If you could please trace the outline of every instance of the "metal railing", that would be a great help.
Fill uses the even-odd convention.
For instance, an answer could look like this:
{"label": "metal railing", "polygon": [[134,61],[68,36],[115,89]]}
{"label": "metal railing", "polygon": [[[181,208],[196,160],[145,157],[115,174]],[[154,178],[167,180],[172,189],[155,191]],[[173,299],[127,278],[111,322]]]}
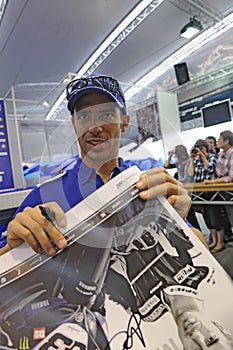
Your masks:
{"label": "metal railing", "polygon": [[[188,191],[188,192],[192,194],[192,203],[194,204],[209,205],[233,205],[233,182],[231,183],[217,183],[213,184],[195,183],[184,184],[184,189],[185,187]],[[207,192],[211,193],[208,199],[208,200],[202,197],[202,195]],[[223,200],[219,200],[220,197]]]}

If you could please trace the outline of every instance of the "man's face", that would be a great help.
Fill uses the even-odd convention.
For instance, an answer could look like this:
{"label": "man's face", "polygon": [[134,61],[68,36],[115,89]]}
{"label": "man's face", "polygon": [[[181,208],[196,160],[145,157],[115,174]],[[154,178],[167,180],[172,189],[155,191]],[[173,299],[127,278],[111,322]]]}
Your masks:
{"label": "man's face", "polygon": [[82,157],[87,162],[91,161],[91,165],[94,162],[105,162],[117,158],[118,155],[121,132],[126,130],[129,122],[129,115],[122,115],[120,110],[116,104],[109,97],[102,93],[97,93],[93,92],[84,95],[79,99],[75,107],[74,114],[72,121],[77,135]]}
{"label": "man's face", "polygon": [[217,145],[218,147],[223,149],[227,146],[228,142],[228,140],[224,141],[222,136],[220,134],[218,141],[217,140]]}
{"label": "man's face", "polygon": [[208,142],[209,147],[209,151],[214,151],[215,149],[215,144],[214,140],[210,138],[211,139],[206,139],[207,144]]}

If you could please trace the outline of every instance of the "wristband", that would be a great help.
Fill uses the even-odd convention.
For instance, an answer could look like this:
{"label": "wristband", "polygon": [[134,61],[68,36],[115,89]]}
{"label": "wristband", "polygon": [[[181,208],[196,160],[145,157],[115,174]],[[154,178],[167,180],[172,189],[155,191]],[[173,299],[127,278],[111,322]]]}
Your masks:
{"label": "wristband", "polygon": [[84,296],[90,297],[96,292],[97,286],[93,281],[89,280],[90,281],[79,281],[78,284],[75,289],[81,294]]}

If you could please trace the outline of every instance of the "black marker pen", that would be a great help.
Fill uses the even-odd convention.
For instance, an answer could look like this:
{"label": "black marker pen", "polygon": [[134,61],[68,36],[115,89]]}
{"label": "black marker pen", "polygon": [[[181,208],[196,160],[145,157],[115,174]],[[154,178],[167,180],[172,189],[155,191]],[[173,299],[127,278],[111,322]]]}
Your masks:
{"label": "black marker pen", "polygon": [[53,211],[50,208],[46,207],[40,205],[39,208],[41,212],[42,215],[48,220],[53,223],[55,219],[55,215]]}

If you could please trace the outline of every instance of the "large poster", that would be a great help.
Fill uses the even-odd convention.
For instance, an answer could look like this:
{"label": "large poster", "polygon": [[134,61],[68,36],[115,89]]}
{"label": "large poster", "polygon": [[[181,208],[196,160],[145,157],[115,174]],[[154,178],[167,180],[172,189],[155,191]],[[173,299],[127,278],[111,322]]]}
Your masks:
{"label": "large poster", "polygon": [[69,242],[68,247],[51,258],[42,253],[37,255],[25,245],[11,251],[0,258],[0,349],[27,349],[120,350],[124,349],[173,350],[233,350],[233,329],[232,314],[233,310],[232,281],[226,273],[164,198],[142,201],[134,185],[138,178],[140,172],[137,167],[132,167],[114,178],[67,213],[68,224],[64,232]]}
{"label": "large poster", "polygon": [[8,189],[14,187],[13,177],[12,170],[9,145],[7,129],[5,113],[4,105],[4,101],[0,99],[0,190]]}

